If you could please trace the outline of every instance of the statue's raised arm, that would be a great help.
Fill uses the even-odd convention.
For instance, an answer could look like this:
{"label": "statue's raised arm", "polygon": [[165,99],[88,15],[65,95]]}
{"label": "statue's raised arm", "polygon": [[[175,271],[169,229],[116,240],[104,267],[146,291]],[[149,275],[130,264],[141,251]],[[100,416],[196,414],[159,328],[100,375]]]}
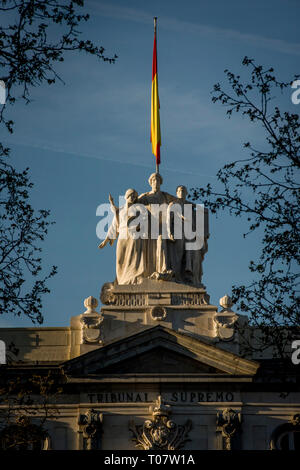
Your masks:
{"label": "statue's raised arm", "polygon": [[135,223],[137,214],[142,207],[138,202],[138,193],[133,189],[128,189],[125,194],[125,205],[120,208],[116,207],[111,196],[109,198],[112,210],[115,215],[112,224],[109,229],[106,239],[98,247],[103,248],[108,242],[112,244],[114,239],[118,238],[116,253],[116,275],[118,284],[135,284],[148,276],[147,267],[147,250],[145,242],[142,237],[135,237],[134,234],[139,229],[139,222]]}
{"label": "statue's raised arm", "polygon": [[119,213],[119,209],[115,204],[112,196],[111,195],[110,193],[109,196],[110,207],[115,216],[118,218]]}

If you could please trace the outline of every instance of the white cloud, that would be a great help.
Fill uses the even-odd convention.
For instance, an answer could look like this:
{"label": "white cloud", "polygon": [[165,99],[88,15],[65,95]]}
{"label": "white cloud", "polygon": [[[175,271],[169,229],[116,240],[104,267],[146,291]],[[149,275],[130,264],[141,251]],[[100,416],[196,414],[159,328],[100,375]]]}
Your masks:
{"label": "white cloud", "polygon": [[[160,16],[160,20],[159,27],[165,29],[177,32],[198,34],[205,37],[218,38],[221,40],[227,39],[239,42],[241,41],[256,46],[262,47],[286,54],[296,55],[300,55],[300,43],[293,43],[280,39],[270,38],[260,35],[243,32],[237,30],[226,28],[222,28],[214,26],[194,23],[187,21],[179,20],[175,18]],[[142,10],[124,7],[91,1],[94,13],[107,17],[136,22],[149,25],[153,20],[153,15]]]}
{"label": "white cloud", "polygon": [[[18,146],[39,149],[56,153],[60,153],[67,157],[68,156],[73,156],[85,158],[89,158],[106,161],[118,163],[126,164],[130,166],[135,166],[153,169],[153,162],[149,160],[149,164],[136,160],[131,161],[123,159],[119,159],[113,156],[104,155],[91,153],[84,153],[73,151],[67,148],[59,146],[47,141],[32,142],[18,139],[20,140],[18,141],[15,140],[13,144],[8,141],[3,141],[4,145]],[[183,174],[187,175],[200,176],[215,178],[215,176],[213,175],[202,174],[202,173],[195,171],[189,171],[185,168],[179,168],[177,169],[172,166],[164,166],[164,170],[167,170],[171,172]]]}

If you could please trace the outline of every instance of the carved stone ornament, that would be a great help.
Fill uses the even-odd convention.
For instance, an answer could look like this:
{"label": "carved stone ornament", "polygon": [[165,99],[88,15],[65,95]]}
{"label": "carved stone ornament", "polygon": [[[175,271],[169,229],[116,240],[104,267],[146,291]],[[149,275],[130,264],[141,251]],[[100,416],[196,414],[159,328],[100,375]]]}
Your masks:
{"label": "carved stone ornament", "polygon": [[161,321],[166,319],[167,315],[167,312],[165,308],[161,306],[158,305],[151,308],[150,313],[151,316],[153,320]]}
{"label": "carved stone ornament", "polygon": [[221,432],[222,436],[225,440],[225,450],[232,450],[232,440],[235,436],[241,429],[241,414],[236,412],[232,409],[226,409],[217,413],[217,431]]}
{"label": "carved stone ornament", "polygon": [[79,428],[79,432],[82,436],[82,446],[83,450],[88,450],[99,449],[100,445],[100,436],[102,431],[102,427],[103,415],[98,411],[93,409],[89,409],[86,414],[81,414],[78,420]]}
{"label": "carved stone ornament", "polygon": [[101,302],[106,305],[112,305],[116,304],[117,299],[115,293],[114,295],[113,290],[114,284],[109,282],[103,285],[101,290],[100,297]]}
{"label": "carved stone ornament", "polygon": [[300,414],[295,414],[291,419],[291,421],[292,425],[296,426],[300,426]]}
{"label": "carved stone ornament", "polygon": [[205,292],[201,293],[192,294],[180,293],[172,293],[171,296],[171,304],[174,305],[184,305],[188,306],[193,305],[209,305],[210,300],[210,296]]}
{"label": "carved stone ornament", "polygon": [[99,313],[94,310],[98,305],[97,299],[91,296],[84,300],[84,304],[87,310],[81,315],[80,322],[82,326],[82,343],[102,343],[100,338],[101,334],[100,325],[103,321],[103,317]]}
{"label": "carved stone ornament", "polygon": [[96,309],[98,305],[98,303],[97,299],[91,296],[89,296],[89,297],[85,299],[84,304],[87,310],[83,313],[88,314],[97,314]]}
{"label": "carved stone ornament", "polygon": [[150,407],[149,410],[153,417],[151,420],[147,420],[141,425],[136,425],[132,420],[129,424],[129,428],[133,435],[132,440],[136,443],[136,447],[145,450],[176,450],[183,447],[184,443],[188,441],[187,435],[191,429],[193,423],[189,420],[183,425],[178,425],[170,419],[169,415],[171,414],[171,406],[164,403],[159,395],[154,407]]}
{"label": "carved stone ornament", "polygon": [[234,338],[235,328],[235,324],[238,320],[239,316],[231,310],[233,304],[231,298],[227,295],[226,295],[219,300],[220,304],[222,308],[221,312],[215,314],[214,319],[216,333],[219,338],[224,341],[229,341]]}
{"label": "carved stone ornament", "polygon": [[231,311],[231,308],[233,304],[232,300],[228,295],[224,295],[219,301],[220,305],[223,309],[223,311]]}
{"label": "carved stone ornament", "polygon": [[158,272],[155,272],[151,274],[150,279],[157,280],[172,281],[175,276],[175,273],[171,270],[166,270],[166,271],[162,273]]}

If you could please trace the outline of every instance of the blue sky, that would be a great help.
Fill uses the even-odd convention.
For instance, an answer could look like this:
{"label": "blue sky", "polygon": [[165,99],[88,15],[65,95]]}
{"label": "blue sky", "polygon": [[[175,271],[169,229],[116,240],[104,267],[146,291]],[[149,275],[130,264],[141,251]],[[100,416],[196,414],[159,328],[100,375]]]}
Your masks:
{"label": "blue sky", "polygon": [[[153,35],[153,16],[158,16],[158,76],[161,107],[162,155],[160,171],[164,178],[163,190],[174,194],[177,185],[185,184],[188,188],[216,183],[216,171],[227,162],[247,156],[242,143],[249,140],[259,146],[264,146],[264,133],[239,116],[228,120],[222,107],[211,102],[211,90],[216,82],[225,83],[224,68],[244,75],[241,64],[245,54],[266,66],[273,66],[281,80],[290,80],[299,70],[300,47],[299,30],[300,3],[296,0],[193,1],[89,1],[85,5],[92,18],[82,30],[94,42],[105,47],[107,55],[117,54],[119,58],[113,66],[82,54],[69,54],[57,68],[65,83],[32,89],[32,103],[26,106],[21,102],[10,109],[10,116],[16,123],[12,138],[1,129],[1,138],[11,146],[13,163],[20,169],[29,166],[33,187],[31,201],[34,207],[50,209],[55,224],[43,246],[43,262],[45,269],[52,264],[58,265],[58,275],[49,282],[51,293],[44,297],[44,326],[68,326],[71,316],[84,312],[83,300],[90,295],[98,298],[101,286],[115,277],[115,250],[108,246],[103,250],[98,250],[96,207],[101,203],[108,202],[109,191],[116,199],[132,186],[140,193],[149,190],[148,177],[156,167],[149,140],[150,130],[150,102]],[[219,298],[230,292],[232,284],[249,282],[248,262],[259,254],[261,233],[243,240],[242,234],[247,228],[242,220],[222,213],[218,218],[210,216],[210,239],[204,265],[203,281],[214,305],[218,305]],[[14,318],[8,314],[0,318],[0,326],[32,326],[27,318]],[[278,97],[281,108],[300,113],[290,99],[291,91]]]}

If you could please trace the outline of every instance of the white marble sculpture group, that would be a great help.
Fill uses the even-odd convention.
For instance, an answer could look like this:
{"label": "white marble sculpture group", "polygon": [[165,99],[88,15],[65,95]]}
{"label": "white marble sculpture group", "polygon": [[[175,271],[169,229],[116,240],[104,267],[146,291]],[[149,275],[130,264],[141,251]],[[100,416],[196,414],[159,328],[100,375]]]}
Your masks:
{"label": "white marble sculpture group", "polygon": [[[112,245],[117,238],[116,259],[116,280],[118,285],[139,284],[145,279],[164,280],[188,284],[195,286],[201,286],[202,269],[202,261],[207,250],[208,226],[208,220],[207,211],[203,209],[203,214],[201,228],[197,230],[196,205],[186,200],[187,190],[185,186],[177,186],[176,197],[160,190],[163,178],[159,173],[153,173],[148,180],[152,190],[140,195],[133,189],[128,189],[125,194],[125,205],[119,208],[115,206],[113,198],[109,196],[111,206],[114,216],[112,223],[103,242],[99,246],[100,250],[108,244]],[[194,234],[194,240],[187,239],[186,230],[183,226],[188,224]],[[181,230],[179,236],[176,232],[179,226]],[[197,248],[189,248],[194,243]],[[159,229],[155,232],[155,227]]]}

